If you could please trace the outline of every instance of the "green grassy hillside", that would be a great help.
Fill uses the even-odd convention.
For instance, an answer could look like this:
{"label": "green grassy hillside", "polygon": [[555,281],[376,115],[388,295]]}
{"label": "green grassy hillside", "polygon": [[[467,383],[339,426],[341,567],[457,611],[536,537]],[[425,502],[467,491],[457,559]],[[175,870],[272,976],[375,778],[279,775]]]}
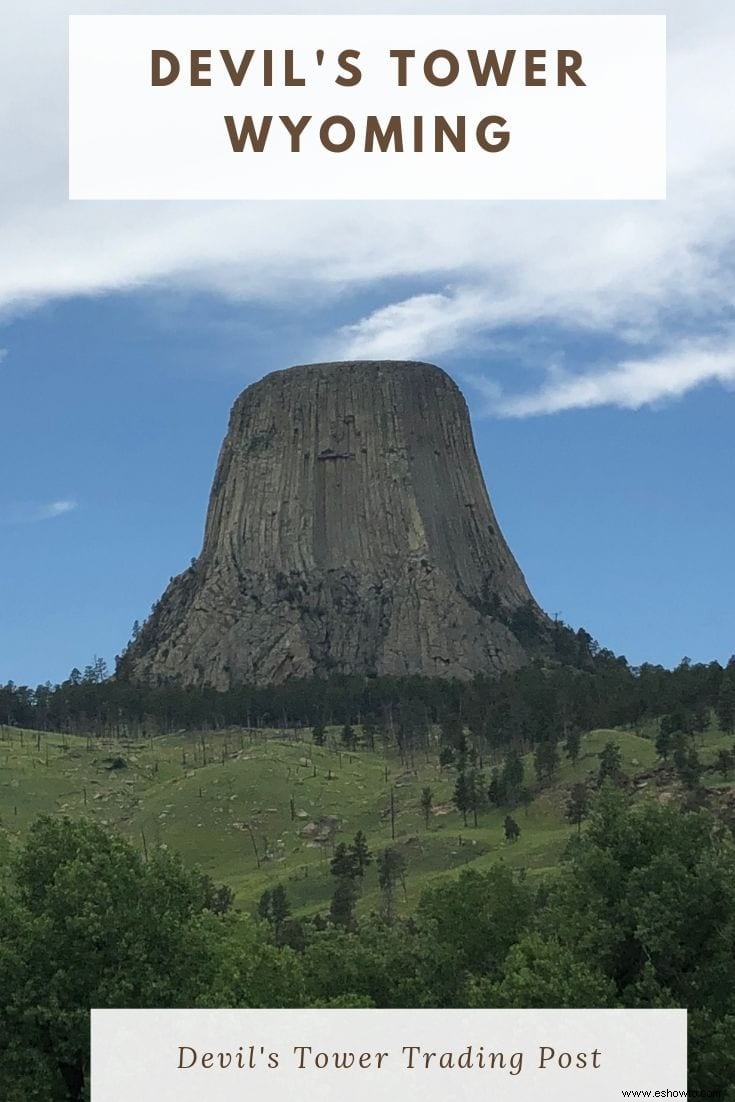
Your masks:
{"label": "green grassy hillside", "polygon": [[[441,771],[435,761],[416,760],[414,768],[406,768],[392,752],[339,752],[337,729],[329,729],[327,747],[312,747],[309,736],[288,738],[276,732],[181,733],[136,743],[92,742],[79,737],[34,733],[6,727],[0,731],[0,835],[6,848],[15,845],[39,813],[83,815],[121,831],[140,847],[166,846],[236,892],[236,907],[251,909],[264,889],[283,882],[295,913],[327,909],[334,885],[328,866],[334,844],[364,830],[373,852],[392,844],[391,793],[395,817],[395,840],[409,861],[404,908],[410,908],[429,879],[470,864],[483,869],[501,859],[530,875],[555,866],[573,830],[564,817],[570,784],[596,777],[599,751],[611,739],[620,746],[632,798],[652,795],[662,799],[675,784],[658,766],[651,732],[595,731],[585,736],[575,766],[564,758],[551,783],[538,787],[530,754],[524,761],[526,780],[534,798],[512,812],[522,831],[517,843],[505,843],[502,826],[506,811],[484,808],[477,827],[466,825],[450,801],[456,777],[452,769]],[[732,740],[714,731],[696,739],[701,761],[706,765]],[[369,868],[360,909],[378,905],[375,864]],[[420,791],[426,784],[434,791],[434,806],[427,829],[420,807]],[[703,782],[711,788],[728,784],[718,773],[707,772]]]}

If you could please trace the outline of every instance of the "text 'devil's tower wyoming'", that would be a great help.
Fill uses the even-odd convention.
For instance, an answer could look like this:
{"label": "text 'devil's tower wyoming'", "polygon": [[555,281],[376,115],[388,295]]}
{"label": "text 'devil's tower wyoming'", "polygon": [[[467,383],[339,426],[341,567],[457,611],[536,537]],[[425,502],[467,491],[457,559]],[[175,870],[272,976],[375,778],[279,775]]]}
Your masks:
{"label": "text 'devil's tower wyoming'", "polygon": [[386,361],[316,364],[273,373],[246,389],[234,405],[212,488],[202,553],[189,569],[173,580],[125,657],[122,669],[134,680],[152,683],[208,684],[218,688],[335,673],[467,677],[514,668],[527,661],[527,648],[548,635],[548,621],[535,603],[495,521],[476,455],[466,404],[456,384],[441,370],[429,364]]}

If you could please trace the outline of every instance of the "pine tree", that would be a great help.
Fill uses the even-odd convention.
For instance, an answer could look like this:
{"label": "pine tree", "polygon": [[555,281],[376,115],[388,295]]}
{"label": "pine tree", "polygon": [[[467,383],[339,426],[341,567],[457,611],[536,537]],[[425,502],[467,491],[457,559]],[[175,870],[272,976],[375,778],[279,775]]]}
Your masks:
{"label": "pine tree", "polygon": [[674,754],[674,763],[681,781],[686,787],[691,789],[696,788],[699,783],[702,772],[702,766],[696,750],[693,746],[687,749],[681,748],[676,750]]}
{"label": "pine tree", "polygon": [[349,848],[349,851],[353,858],[357,875],[362,877],[366,868],[372,861],[372,855],[368,846],[367,838],[362,831],[358,831],[354,838],[353,842]]}
{"label": "pine tree", "polygon": [[611,741],[608,741],[599,755],[599,762],[598,781],[601,785],[608,778],[616,782],[621,778],[622,772],[622,755],[619,746]]}
{"label": "pine tree", "polygon": [[581,823],[587,815],[589,808],[589,796],[586,785],[582,783],[576,783],[571,788],[566,808],[566,817],[569,822],[577,826],[579,832],[581,829]]}
{"label": "pine tree", "polygon": [[406,892],[405,878],[406,862],[402,854],[394,847],[387,847],[378,857],[378,879],[383,899],[383,912],[386,922],[391,923],[395,917],[395,893],[398,883],[402,884],[405,898]]}
{"label": "pine tree", "polygon": [[478,812],[483,805],[485,797],[484,786],[484,780],[479,770],[471,768],[466,775],[467,788],[468,810],[472,810],[473,816],[474,826],[478,826]]}
{"label": "pine tree", "polygon": [[524,777],[524,767],[523,762],[516,749],[512,749],[509,753],[504,765],[502,775],[502,783],[505,800],[512,803],[517,802],[522,788]]}
{"label": "pine tree", "polygon": [[343,877],[338,879],[330,905],[330,916],[335,924],[350,928],[354,923],[354,911],[358,896],[358,889],[353,879]]}
{"label": "pine tree", "polygon": [[457,778],[453,795],[453,802],[458,811],[462,813],[464,825],[467,826],[467,812],[471,809],[470,797],[470,793],[467,776],[464,772],[460,772]]}
{"label": "pine tree", "polygon": [[420,800],[420,805],[425,821],[425,827],[428,831],[429,825],[429,821],[433,806],[433,792],[430,786],[425,786],[422,790]]}
{"label": "pine tree", "polygon": [[324,746],[326,739],[326,730],[324,725],[319,721],[312,729],[312,740],[314,745],[320,747]]}
{"label": "pine tree", "polygon": [[291,908],[285,888],[280,883],[272,889],[271,896],[271,917],[274,928],[277,930],[285,919],[289,916]]}
{"label": "pine tree", "polygon": [[661,727],[657,736],[655,743],[656,750],[660,758],[666,763],[672,751],[673,745],[673,736],[671,731],[667,728]]}
{"label": "pine tree", "polygon": [[439,757],[439,764],[442,769],[453,765],[455,760],[455,753],[451,746],[444,745],[440,748]]}
{"label": "pine tree", "polygon": [[501,807],[505,802],[505,786],[499,769],[497,767],[492,770],[487,796],[490,804],[497,807]]}
{"label": "pine tree", "polygon": [[343,727],[341,733],[341,740],[343,744],[347,749],[354,750],[357,744],[357,735],[353,727],[347,722]]}
{"label": "pine tree", "polygon": [[355,879],[360,873],[357,859],[352,848],[348,847],[346,843],[342,842],[337,845],[334,851],[330,864],[330,871],[332,875],[339,879]]}
{"label": "pine tree", "polygon": [[271,906],[271,896],[272,894],[270,890],[265,890],[260,897],[257,907],[257,911],[258,917],[266,921],[270,922],[272,917]]}
{"label": "pine tree", "polygon": [[579,731],[576,727],[571,727],[568,732],[564,745],[565,754],[574,765],[579,757],[581,745],[581,736]]}

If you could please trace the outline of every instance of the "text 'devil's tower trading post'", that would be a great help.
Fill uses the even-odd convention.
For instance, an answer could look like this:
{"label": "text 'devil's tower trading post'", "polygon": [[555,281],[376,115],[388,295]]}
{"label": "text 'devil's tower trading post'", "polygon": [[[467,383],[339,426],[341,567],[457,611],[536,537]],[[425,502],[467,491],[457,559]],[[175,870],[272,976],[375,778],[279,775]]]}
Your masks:
{"label": "text 'devil's tower trading post'", "polygon": [[69,195],[73,199],[470,199],[665,199],[665,18],[658,16],[389,16],[255,16],[75,16],[70,19]]}
{"label": "text 'devil's tower trading post'", "polygon": [[569,1102],[620,1102],[626,1091],[650,1091],[650,1097],[667,1097],[654,1091],[686,1091],[686,1012],[682,1010],[318,1010],[100,1010],[92,1012],[92,1102],[154,1102],[170,1098],[182,1102],[239,1102],[249,1098],[267,1098],[272,1102],[301,1098],[317,1102],[372,1102],[378,1097],[405,1102],[483,1102],[538,1102],[539,1098]]}

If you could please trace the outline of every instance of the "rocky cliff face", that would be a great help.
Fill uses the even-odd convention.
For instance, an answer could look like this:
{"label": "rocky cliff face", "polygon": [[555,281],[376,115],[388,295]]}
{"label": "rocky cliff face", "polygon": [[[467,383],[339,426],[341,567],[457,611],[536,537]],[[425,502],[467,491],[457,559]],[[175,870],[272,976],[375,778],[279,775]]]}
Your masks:
{"label": "rocky cliff face", "polygon": [[202,552],[191,568],[172,581],[140,635],[125,656],[125,672],[135,680],[156,683],[208,684],[221,689],[245,682],[261,684],[330,673],[420,674],[462,678],[514,668],[528,659],[523,643],[548,633],[548,622],[533,600],[494,518],[475,452],[466,404],[457,386],[442,370],[429,364],[382,361],[307,365],[273,373],[246,389],[234,405],[213,484]]}

